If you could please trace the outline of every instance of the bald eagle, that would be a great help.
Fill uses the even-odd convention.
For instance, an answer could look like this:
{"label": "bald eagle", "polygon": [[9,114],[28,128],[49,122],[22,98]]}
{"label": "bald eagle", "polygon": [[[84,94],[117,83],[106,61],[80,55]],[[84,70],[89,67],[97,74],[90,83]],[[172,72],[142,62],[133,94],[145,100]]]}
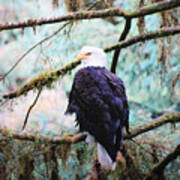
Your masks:
{"label": "bald eagle", "polygon": [[116,159],[117,153],[122,145],[123,137],[123,133],[124,127],[128,133],[129,131],[129,120],[128,122],[129,112],[128,103],[125,91],[125,88],[122,80],[114,74],[108,71],[105,67],[107,60],[106,55],[102,49],[93,47],[86,46],[82,48],[79,57],[78,55],[77,60],[82,60],[82,62],[85,67],[82,68],[76,73],[72,87],[69,98],[69,103],[67,108],[66,113],[76,113],[76,121],[79,126],[81,132],[87,132],[86,143],[92,143],[93,141],[97,143],[97,149],[98,159],[100,163],[104,168],[111,169],[115,169],[116,165]]}

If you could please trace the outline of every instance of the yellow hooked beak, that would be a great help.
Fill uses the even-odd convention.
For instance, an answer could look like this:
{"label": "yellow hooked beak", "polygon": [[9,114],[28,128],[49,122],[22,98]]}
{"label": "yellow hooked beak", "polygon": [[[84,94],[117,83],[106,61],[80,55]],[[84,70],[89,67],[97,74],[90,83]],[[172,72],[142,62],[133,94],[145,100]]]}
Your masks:
{"label": "yellow hooked beak", "polygon": [[82,62],[80,61],[85,60],[92,54],[90,53],[87,53],[83,54],[79,54],[76,58],[76,59],[71,62],[76,62],[74,63],[78,62]]}
{"label": "yellow hooked beak", "polygon": [[77,61],[81,61],[86,59],[91,55],[89,54],[79,54],[76,59]]}

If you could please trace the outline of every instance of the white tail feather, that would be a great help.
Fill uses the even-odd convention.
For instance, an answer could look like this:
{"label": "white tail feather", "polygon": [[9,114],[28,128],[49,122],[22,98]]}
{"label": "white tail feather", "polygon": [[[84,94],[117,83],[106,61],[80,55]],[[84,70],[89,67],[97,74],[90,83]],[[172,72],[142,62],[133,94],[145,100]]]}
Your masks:
{"label": "white tail feather", "polygon": [[[116,162],[113,162],[112,160],[105,149],[101,144],[97,143],[97,147],[98,159],[99,162],[104,168],[114,170],[116,167]],[[85,140],[86,142],[86,144],[87,142],[89,146],[93,146],[95,143],[96,142],[94,137],[90,134],[87,132],[86,131],[87,136]]]}
{"label": "white tail feather", "polygon": [[116,167],[116,162],[113,162],[112,160],[105,149],[101,144],[97,143],[97,145],[98,159],[100,163],[104,168],[114,170]]}

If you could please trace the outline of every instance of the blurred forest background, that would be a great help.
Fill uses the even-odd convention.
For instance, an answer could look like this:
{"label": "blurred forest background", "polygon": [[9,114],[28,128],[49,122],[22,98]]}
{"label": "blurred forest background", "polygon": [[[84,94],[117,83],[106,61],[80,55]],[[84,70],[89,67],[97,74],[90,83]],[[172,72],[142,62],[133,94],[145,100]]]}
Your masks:
{"label": "blurred forest background", "polygon": [[[130,107],[130,127],[132,128],[150,122],[156,118],[166,113],[173,112],[180,112],[180,35],[173,36],[151,40],[141,43],[137,43],[121,50],[116,70],[116,74],[121,77],[125,84]],[[88,45],[102,48],[117,42],[124,28],[125,22],[124,18],[117,17],[106,19],[98,19],[73,21],[53,37],[44,42],[39,44],[21,60],[21,61],[0,83],[0,95],[2,103],[0,110],[0,127],[5,129],[9,132],[22,133],[21,131],[27,112],[37,95],[37,91],[30,91],[27,95],[16,98],[3,103],[3,94],[14,91],[41,73],[61,67],[72,61],[78,55],[79,51],[83,46]],[[63,145],[44,144],[37,141],[33,142],[13,139],[1,134],[0,143],[0,179],[34,179],[38,180],[51,179],[61,179],[65,180],[74,179],[87,179],[92,172],[96,157],[96,152],[95,148],[89,147],[83,142],[71,145],[67,144]],[[78,132],[78,127],[75,127],[74,116],[65,116],[64,114],[67,104],[67,99],[73,80],[74,75],[81,66],[79,66],[61,78],[52,85],[50,89],[46,88],[42,91],[37,103],[33,108],[30,114],[27,125],[23,133],[47,136],[51,138],[58,136],[62,137],[67,134]],[[73,5],[68,3],[68,0],[63,1],[28,0],[29,1],[15,0],[0,0],[0,24],[24,21],[30,19],[46,18],[60,16],[71,12],[92,9],[98,10],[112,7],[120,7],[124,10],[133,10],[145,5],[149,5],[158,1],[126,0],[102,1],[97,5],[92,6],[95,1],[73,1]],[[168,124],[134,138],[138,144],[130,141],[126,141],[127,147],[132,151],[131,154],[135,162],[136,169],[134,172],[140,173],[139,179],[151,169],[153,165],[163,159],[169,153],[173,151],[180,142],[180,138],[179,123],[174,126]],[[57,23],[29,28],[25,28],[0,31],[0,73],[1,77],[32,47],[38,42],[54,33],[63,24]],[[176,8],[165,13],[158,13],[146,16],[145,18],[133,19],[128,38],[144,33],[166,27],[178,26],[180,23],[180,9]],[[165,174],[166,179],[180,180],[180,157],[168,164]],[[126,171],[126,176],[118,173],[119,170],[115,172],[106,174],[106,179],[131,179]],[[110,69],[114,51],[107,53],[109,64],[108,69]]]}

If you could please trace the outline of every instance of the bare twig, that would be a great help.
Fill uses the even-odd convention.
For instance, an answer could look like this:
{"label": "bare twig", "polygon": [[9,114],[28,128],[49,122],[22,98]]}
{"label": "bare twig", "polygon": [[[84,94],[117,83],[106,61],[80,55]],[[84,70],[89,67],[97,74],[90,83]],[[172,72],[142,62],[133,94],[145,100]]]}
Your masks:
{"label": "bare twig", "polygon": [[163,177],[164,170],[167,165],[174,160],[179,156],[180,156],[180,144],[178,144],[174,151],[173,151],[170,153],[161,161],[156,165],[153,168],[150,172],[145,179],[146,180],[152,180],[154,178],[155,180],[154,176],[155,177],[157,178],[155,179],[160,179],[160,177]]}
{"label": "bare twig", "polygon": [[33,102],[33,103],[29,108],[26,115],[23,126],[22,130],[24,130],[25,127],[27,123],[28,119],[29,116],[31,111],[36,104],[39,98],[42,91],[42,86],[39,90],[35,99]]}
{"label": "bare twig", "polygon": [[[155,156],[154,153],[153,153],[147,149],[142,146],[142,144],[132,139],[129,140],[131,141],[142,149],[147,153],[151,155],[153,158]],[[161,156],[160,154],[159,156]],[[157,158],[157,157],[156,156],[156,158]]]}
{"label": "bare twig", "polygon": [[177,82],[180,78],[180,70],[174,79],[173,79],[171,83],[171,88],[172,86],[173,90]]}
{"label": "bare twig", "polygon": [[7,30],[22,28],[31,27],[42,26],[40,25],[59,23],[64,21],[75,20],[88,19],[101,18],[117,16],[120,16],[126,18],[136,18],[155,13],[167,10],[178,7],[180,6],[180,1],[178,0],[170,0],[172,1],[166,0],[168,1],[157,2],[159,3],[154,3],[148,6],[145,6],[136,10],[129,11],[123,10],[120,8],[113,8],[102,10],[98,10],[84,11],[80,12],[72,13],[65,15],[57,17],[45,19],[46,18],[36,19],[30,19],[26,21],[15,23],[0,24],[0,31]]}
{"label": "bare twig", "polygon": [[88,8],[85,10],[89,10],[87,11],[91,10],[99,4],[101,2],[98,0],[96,0],[93,2],[89,5],[88,4]]}
{"label": "bare twig", "polygon": [[124,48],[139,42],[143,42],[147,40],[155,39],[168,36],[178,34],[180,33],[180,26],[176,26],[174,27],[170,27],[164,28],[158,31],[154,31],[147,33],[142,34],[137,36],[135,36],[126,40],[120,42],[106,47],[104,47],[104,51],[107,52],[114,50],[118,48]]}
{"label": "bare twig", "polygon": [[[52,138],[41,136],[24,134],[20,134],[10,131],[11,130],[1,128],[0,130],[0,134],[7,137],[8,138],[21,140],[32,141],[38,141],[38,140],[43,143],[62,144],[74,144],[85,140],[86,136],[85,134],[67,135],[63,137],[58,137]],[[170,113],[162,116],[149,123],[142,126],[137,127],[132,130],[130,135],[125,134],[124,139],[130,139],[144,133],[157,128],[165,124],[170,123],[180,123],[180,113]]]}
{"label": "bare twig", "polygon": [[[129,32],[131,27],[131,18],[127,18],[126,21],[126,23],[123,31],[119,39],[119,43],[120,42],[125,39]],[[116,68],[119,56],[121,49],[120,47],[116,49],[114,53],[113,60],[111,66],[111,72],[115,73],[116,72]]]}
{"label": "bare twig", "polygon": [[8,99],[4,100],[6,101],[1,101],[0,99],[0,107],[4,106],[8,101]]}
{"label": "bare twig", "polygon": [[69,24],[71,23],[69,22],[66,23],[57,30],[50,35],[41,40],[34,45],[23,54],[10,69],[1,77],[0,76],[0,81],[5,79],[14,69],[24,58],[26,55],[27,55],[34,49],[38,46],[42,44],[50,39],[56,35]]}

